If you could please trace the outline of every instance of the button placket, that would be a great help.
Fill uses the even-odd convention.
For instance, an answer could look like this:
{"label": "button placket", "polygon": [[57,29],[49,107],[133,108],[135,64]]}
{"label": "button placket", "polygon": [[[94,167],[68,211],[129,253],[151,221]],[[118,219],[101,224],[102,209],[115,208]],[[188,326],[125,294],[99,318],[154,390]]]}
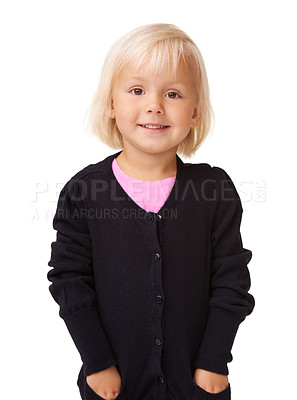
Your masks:
{"label": "button placket", "polygon": [[152,352],[152,356],[151,360],[152,364],[152,372],[156,380],[156,386],[154,392],[154,400],[165,399],[166,395],[165,374],[162,368],[162,356],[163,342],[162,319],[164,307],[164,296],[162,280],[162,255],[160,245],[158,238],[158,230],[162,221],[162,217],[158,214],[153,213],[149,213],[146,225],[146,234],[152,256],[150,268],[150,283],[152,291],[156,295],[152,299],[152,311],[151,318],[152,324],[151,328]]}

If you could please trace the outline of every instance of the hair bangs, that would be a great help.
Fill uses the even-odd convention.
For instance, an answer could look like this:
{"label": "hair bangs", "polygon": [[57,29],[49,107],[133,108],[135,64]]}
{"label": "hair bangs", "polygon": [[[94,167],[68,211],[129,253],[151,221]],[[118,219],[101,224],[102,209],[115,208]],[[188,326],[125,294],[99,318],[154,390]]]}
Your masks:
{"label": "hair bangs", "polygon": [[138,46],[134,46],[128,49],[123,50],[124,54],[119,54],[118,68],[115,74],[119,74],[122,70],[130,65],[133,65],[133,69],[138,70],[143,70],[147,73],[152,74],[160,74],[165,69],[170,69],[171,72],[175,77],[181,61],[182,60],[187,68],[187,61],[185,56],[188,52],[185,45],[176,39],[166,38],[166,39],[155,41],[152,43],[142,43]]}

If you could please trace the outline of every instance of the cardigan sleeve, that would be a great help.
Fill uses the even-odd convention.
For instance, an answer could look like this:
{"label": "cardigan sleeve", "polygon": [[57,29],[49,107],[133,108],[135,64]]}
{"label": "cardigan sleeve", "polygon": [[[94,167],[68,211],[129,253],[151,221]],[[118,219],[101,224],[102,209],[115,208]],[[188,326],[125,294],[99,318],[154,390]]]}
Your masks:
{"label": "cardigan sleeve", "polygon": [[247,265],[252,257],[252,251],[243,248],[240,230],[241,219],[243,211],[240,198],[234,185],[228,174],[222,169],[218,167],[212,167],[215,188],[211,207],[213,216],[211,234],[211,260],[210,283],[209,310],[207,323],[199,350],[195,360],[195,368],[199,368],[225,375],[229,374],[227,363],[232,361],[233,357],[231,351],[239,325],[253,310],[255,303],[254,297],[248,292],[251,284],[249,271]]}
{"label": "cardigan sleeve", "polygon": [[52,282],[48,288],[54,300],[59,304],[59,315],[63,319],[80,354],[87,376],[117,364],[108,339],[104,331],[97,308],[92,265],[92,245],[84,205],[84,195],[81,189],[82,185],[70,179],[61,190],[58,201],[56,212],[53,219],[53,227],[56,231],[56,241],[51,243],[51,256],[48,265],[53,267],[47,274],[48,280]]}

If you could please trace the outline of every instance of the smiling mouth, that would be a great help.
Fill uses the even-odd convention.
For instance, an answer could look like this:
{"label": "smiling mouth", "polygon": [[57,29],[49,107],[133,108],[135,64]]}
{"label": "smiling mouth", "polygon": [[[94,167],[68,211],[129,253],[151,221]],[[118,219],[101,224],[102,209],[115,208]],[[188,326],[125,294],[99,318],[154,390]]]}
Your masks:
{"label": "smiling mouth", "polygon": [[160,125],[144,124],[139,124],[139,126],[140,126],[147,129],[156,130],[160,130],[165,129],[170,127],[166,125]]}

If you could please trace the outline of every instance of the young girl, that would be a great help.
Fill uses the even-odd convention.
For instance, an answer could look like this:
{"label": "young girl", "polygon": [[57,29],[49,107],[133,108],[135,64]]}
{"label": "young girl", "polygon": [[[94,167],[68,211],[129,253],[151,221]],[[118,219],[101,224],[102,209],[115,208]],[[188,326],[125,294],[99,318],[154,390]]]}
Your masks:
{"label": "young girl", "polygon": [[114,44],[106,57],[99,85],[89,111],[89,124],[102,141],[118,151],[95,164],[90,164],[70,178],[61,191],[52,225],[57,232],[56,241],[52,243],[49,275],[50,292],[60,307],[59,315],[63,318],[82,359],[82,365],[77,382],[82,400],[212,400],[226,400],[231,398],[227,363],[232,360],[231,350],[239,325],[254,309],[254,297],[248,292],[251,282],[247,266],[252,256],[251,251],[243,248],[240,230],[242,211],[241,201],[232,180],[223,169],[204,163],[184,163],[180,156],[190,157],[195,153],[209,132],[213,117],[204,62],[196,45],[183,31],[170,24],[151,24],[133,30]]}

